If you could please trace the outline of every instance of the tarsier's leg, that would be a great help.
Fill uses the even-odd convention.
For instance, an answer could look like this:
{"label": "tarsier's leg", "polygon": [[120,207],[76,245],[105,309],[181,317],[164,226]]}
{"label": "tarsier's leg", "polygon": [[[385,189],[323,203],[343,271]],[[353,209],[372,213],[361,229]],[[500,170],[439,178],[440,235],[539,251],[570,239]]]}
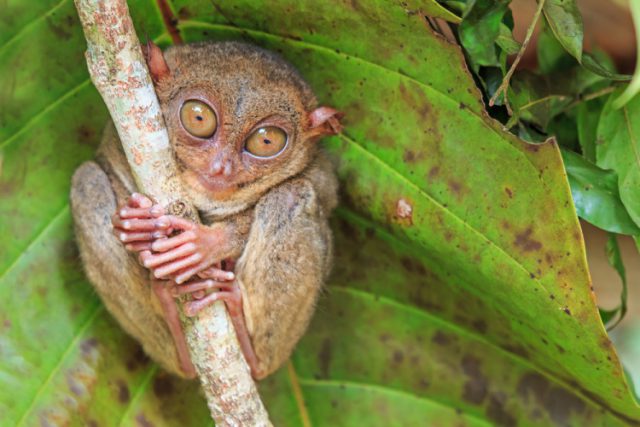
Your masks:
{"label": "tarsier's leg", "polygon": [[[174,287],[174,296],[189,294],[194,298],[185,304],[185,313],[190,316],[195,316],[203,309],[216,301],[223,301],[226,305],[229,316],[237,336],[242,352],[254,378],[261,377],[257,357],[254,351],[246,325],[242,307],[242,295],[238,282],[224,282],[218,281],[215,268],[204,271],[198,275],[199,277],[184,284]],[[235,268],[229,264],[236,264],[227,260],[225,268],[231,271]]]}
{"label": "tarsier's leg", "polygon": [[117,205],[116,197],[106,173],[94,162],[86,162],[76,172],[73,178],[71,193],[71,204],[80,252],[89,278],[109,310],[127,332],[139,341],[150,356],[169,371],[181,376],[193,376],[192,372],[185,372],[180,364],[173,337],[166,323],[162,304],[156,297],[149,279],[149,274],[112,234],[111,215],[115,212]]}
{"label": "tarsier's leg", "polygon": [[[254,220],[245,249],[235,268],[236,282],[240,289],[244,319],[241,325],[234,325],[242,343],[242,328],[245,324],[253,346],[253,351],[257,357],[257,368],[252,370],[257,378],[265,377],[279,367],[289,356],[293,348],[306,329],[331,258],[331,237],[327,222],[310,181],[297,178],[274,189],[261,200],[256,207]],[[212,295],[211,299],[224,299],[227,304],[234,289],[227,286],[215,285],[225,297],[219,298]],[[201,304],[194,302],[200,309]]]}

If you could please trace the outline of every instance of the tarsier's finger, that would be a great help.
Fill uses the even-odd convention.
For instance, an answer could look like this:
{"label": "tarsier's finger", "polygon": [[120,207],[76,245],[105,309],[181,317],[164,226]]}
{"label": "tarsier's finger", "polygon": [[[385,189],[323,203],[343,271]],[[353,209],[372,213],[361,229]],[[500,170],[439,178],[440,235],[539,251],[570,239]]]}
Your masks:
{"label": "tarsier's finger", "polygon": [[192,265],[196,264],[202,260],[202,255],[199,253],[194,253],[194,254],[171,263],[163,265],[160,267],[154,270],[154,276],[157,278],[161,278],[166,277],[178,271],[186,268]]}
{"label": "tarsier's finger", "polygon": [[219,281],[223,281],[234,280],[235,276],[233,272],[223,270],[218,268],[210,267],[198,273],[198,277],[205,279],[211,279]]}
{"label": "tarsier's finger", "polygon": [[193,293],[197,291],[206,290],[217,288],[223,290],[230,290],[233,285],[228,283],[211,280],[204,280],[198,281],[196,280],[174,287],[171,291],[174,296]]}
{"label": "tarsier's finger", "polygon": [[143,219],[152,217],[152,215],[149,208],[139,208],[127,207],[123,207],[118,210],[119,217],[123,219],[132,218],[138,218]]}
{"label": "tarsier's finger", "polygon": [[195,299],[201,299],[205,297],[206,296],[206,292],[204,291],[197,291],[193,293],[192,296]]}
{"label": "tarsier's finger", "polygon": [[146,259],[152,255],[151,251],[147,250],[144,250],[139,253],[138,258],[139,263],[144,266],[144,263]]}
{"label": "tarsier's finger", "polygon": [[[157,252],[165,252],[172,249],[183,245],[196,239],[196,233],[192,231],[186,231],[181,233],[176,236],[166,239],[156,241],[153,245],[152,249]],[[164,218],[162,218],[157,221],[160,221]]]}
{"label": "tarsier's finger", "polygon": [[150,208],[154,205],[151,199],[139,193],[133,193],[127,200],[127,205],[131,207],[138,208]]}
{"label": "tarsier's finger", "polygon": [[[186,256],[194,254],[197,248],[195,244],[191,243],[187,243],[183,245],[170,251],[158,254],[154,254],[146,258],[144,262],[145,267],[150,268],[154,268],[162,265],[168,263],[182,259]],[[152,243],[152,251],[154,247]]]}
{"label": "tarsier's finger", "polygon": [[196,315],[204,308],[210,305],[214,302],[218,300],[227,300],[233,298],[234,294],[231,292],[215,292],[208,294],[205,298],[199,299],[185,303],[184,308],[184,312],[188,317],[192,317]]}
{"label": "tarsier's finger", "polygon": [[140,242],[130,243],[125,245],[125,249],[132,252],[149,251],[151,248],[152,241],[147,241],[145,242]]}
{"label": "tarsier's finger", "polygon": [[116,219],[112,221],[115,228],[117,228],[128,231],[153,231],[159,228],[165,228],[169,225],[165,223],[159,223],[159,221],[155,219]]}
{"label": "tarsier's finger", "polygon": [[151,207],[149,211],[152,216],[157,218],[163,216],[165,213],[163,206],[159,204],[156,204]]}
{"label": "tarsier's finger", "polygon": [[151,241],[153,238],[152,233],[146,232],[119,232],[115,235],[122,243],[126,243],[146,241]]}
{"label": "tarsier's finger", "polygon": [[160,218],[164,218],[169,219],[171,227],[176,229],[183,230],[192,230],[196,228],[196,224],[188,220],[172,215],[165,215]]}
{"label": "tarsier's finger", "polygon": [[174,279],[176,283],[181,284],[187,281],[200,272],[207,268],[207,264],[203,262],[196,265],[186,269],[177,273],[175,279]]}

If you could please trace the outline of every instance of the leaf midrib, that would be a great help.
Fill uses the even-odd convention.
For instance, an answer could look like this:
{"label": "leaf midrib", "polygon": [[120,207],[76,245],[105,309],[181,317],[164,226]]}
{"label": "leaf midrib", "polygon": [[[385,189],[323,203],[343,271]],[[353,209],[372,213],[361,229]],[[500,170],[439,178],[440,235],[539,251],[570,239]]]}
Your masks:
{"label": "leaf midrib", "polygon": [[29,405],[16,424],[17,427],[21,427],[35,407],[45,390],[60,370],[75,348],[81,338],[104,308],[101,302],[96,302],[95,307],[83,324],[76,332],[57,362],[43,383],[38,388]]}
{"label": "leaf midrib", "polygon": [[[328,387],[340,389],[347,388],[369,390],[390,395],[396,395],[409,399],[421,401],[454,410],[459,409],[458,407],[442,400],[438,400],[428,396],[420,396],[410,392],[376,384],[364,383],[351,381],[324,379],[321,380],[313,378],[301,378],[300,383],[305,386],[310,387]],[[471,418],[487,426],[494,426],[487,419],[475,413],[464,411],[463,415],[468,418]]]}
{"label": "leaf midrib", "polygon": [[46,10],[41,15],[37,16],[30,21],[22,25],[19,31],[17,32],[0,46],[0,55],[2,55],[7,47],[14,43],[18,40],[25,35],[26,32],[36,25],[41,21],[45,19],[52,14],[64,4],[69,0],[61,0],[60,2]]}
{"label": "leaf midrib", "polygon": [[[383,160],[369,151],[356,141],[350,138],[343,132],[338,136],[348,143],[358,148],[368,156],[379,163],[381,167],[390,171],[405,183],[406,186],[411,187],[428,201],[457,221],[461,223],[471,231],[489,244],[494,247],[521,270],[526,274],[527,279],[536,283],[549,294],[550,292],[542,282],[537,277],[532,279],[530,278],[528,270],[518,260],[513,257],[500,246],[476,229],[470,224],[464,220],[455,213],[441,204],[421,188],[409,180],[409,179]],[[553,300],[552,304],[554,304],[560,309],[565,308],[558,301]],[[429,249],[420,242],[412,240],[412,243],[416,244],[425,249]]]}
{"label": "leaf midrib", "polygon": [[[0,283],[3,283],[5,278],[20,262],[28,252],[44,238],[48,231],[52,229],[68,212],[69,204],[65,203],[60,210],[51,217],[46,223],[43,228],[36,232],[31,238],[28,243],[8,265],[6,269],[0,274]],[[4,287],[0,287],[1,292]]]}

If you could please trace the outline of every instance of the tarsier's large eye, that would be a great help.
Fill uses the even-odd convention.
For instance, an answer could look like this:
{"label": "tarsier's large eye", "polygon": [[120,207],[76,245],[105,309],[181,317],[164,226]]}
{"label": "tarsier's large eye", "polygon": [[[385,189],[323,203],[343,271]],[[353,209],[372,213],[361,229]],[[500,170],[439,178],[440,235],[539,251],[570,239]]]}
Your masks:
{"label": "tarsier's large eye", "polygon": [[283,130],[277,127],[269,126],[262,127],[253,132],[247,139],[245,143],[245,150],[251,154],[258,157],[271,157],[281,152],[284,148],[287,142],[287,135]]}
{"label": "tarsier's large eye", "polygon": [[206,104],[200,101],[194,100],[188,100],[182,106],[180,112],[180,119],[184,128],[192,135],[201,138],[207,138],[213,135],[217,127],[217,119],[213,110]]}

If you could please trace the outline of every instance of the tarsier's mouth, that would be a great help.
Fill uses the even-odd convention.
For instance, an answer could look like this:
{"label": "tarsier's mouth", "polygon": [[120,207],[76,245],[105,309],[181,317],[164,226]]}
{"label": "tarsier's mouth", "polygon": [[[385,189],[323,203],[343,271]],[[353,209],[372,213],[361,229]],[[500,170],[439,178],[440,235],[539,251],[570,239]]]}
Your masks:
{"label": "tarsier's mouth", "polygon": [[207,175],[201,174],[197,174],[197,177],[200,184],[208,190],[214,192],[218,192],[228,190],[236,187],[236,183],[235,183],[233,178],[219,175],[214,177]]}

